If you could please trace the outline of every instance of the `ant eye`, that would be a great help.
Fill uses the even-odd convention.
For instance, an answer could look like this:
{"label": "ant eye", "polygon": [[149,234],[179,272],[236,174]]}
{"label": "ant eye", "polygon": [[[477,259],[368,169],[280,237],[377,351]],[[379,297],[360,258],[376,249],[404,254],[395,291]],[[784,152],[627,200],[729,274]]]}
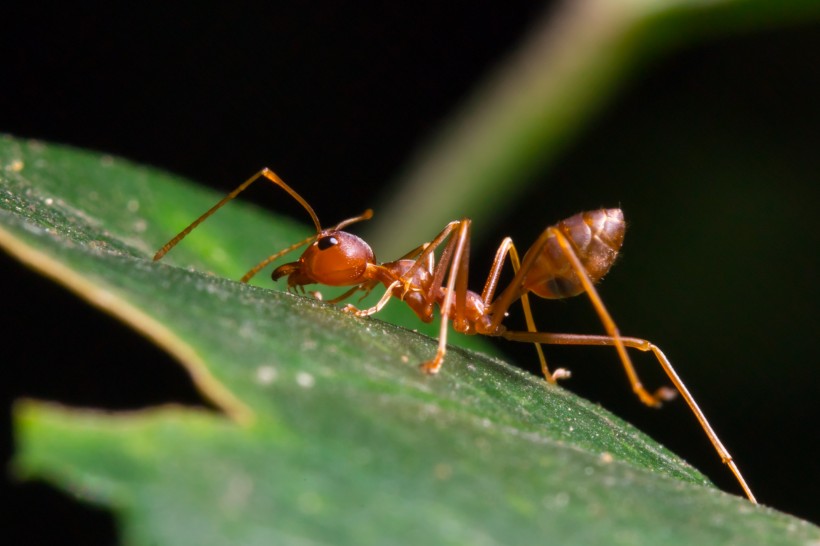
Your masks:
{"label": "ant eye", "polygon": [[339,241],[335,237],[331,236],[327,236],[322,238],[317,241],[317,245],[320,250],[325,250],[333,246],[337,245]]}

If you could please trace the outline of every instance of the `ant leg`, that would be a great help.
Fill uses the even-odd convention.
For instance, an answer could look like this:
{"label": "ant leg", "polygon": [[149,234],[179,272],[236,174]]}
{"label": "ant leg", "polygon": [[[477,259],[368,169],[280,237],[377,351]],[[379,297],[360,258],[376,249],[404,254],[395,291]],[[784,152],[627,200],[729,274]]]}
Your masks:
{"label": "ant leg", "polygon": [[616,346],[620,343],[625,346],[646,352],[651,351],[696,418],[723,462],[729,467],[750,501],[757,502],[731,455],[722,443],[667,357],[657,346],[647,340],[630,337],[618,337],[591,335],[567,334],[561,334],[541,332],[521,332],[507,331],[500,335],[506,339],[515,341],[561,345],[610,346]]}
{"label": "ant leg", "polygon": [[[387,303],[393,295],[393,290],[399,286],[403,287],[402,296],[412,289],[412,284],[409,280],[416,269],[426,262],[426,269],[432,273],[434,266],[434,251],[442,242],[446,240],[457,226],[459,222],[451,222],[429,243],[425,243],[405,254],[399,260],[416,258],[415,263],[405,272],[403,276],[393,281],[377,304],[367,309],[359,309],[352,304],[347,305],[341,310],[359,316],[370,316],[381,310]],[[358,290],[363,289],[368,292],[380,281],[374,281],[353,288],[340,296],[329,301],[329,303],[337,303],[345,299]],[[381,266],[374,266],[382,269],[386,275],[392,276],[389,270]],[[430,294],[425,295],[429,300]]]}
{"label": "ant leg", "polygon": [[612,339],[630,383],[633,391],[644,404],[654,407],[659,407],[661,403],[674,397],[674,391],[666,387],[661,387],[654,393],[650,394],[643,386],[627,352],[617,327],[594,286],[580,260],[577,256],[569,241],[560,230],[552,227],[547,229],[547,234],[555,237],[564,255],[570,263],[576,275],[580,281],[608,334]]}
{"label": "ant leg", "polygon": [[343,301],[352,296],[355,292],[361,291],[365,293],[360,298],[360,300],[368,296],[372,290],[378,283],[378,281],[369,281],[353,287],[342,294],[326,301],[329,304],[334,305]]}
{"label": "ant leg", "polygon": [[[505,237],[498,249],[482,293],[482,300],[488,307],[495,293],[503,264],[508,253],[515,273],[519,271],[521,266],[519,256],[511,237]],[[571,377],[571,373],[567,369],[559,368],[554,371],[550,372],[542,346],[539,342],[534,342],[543,375],[548,382],[555,383],[559,380]],[[527,326],[528,332],[537,332],[528,296],[525,292],[520,298]]]}
{"label": "ant leg", "polygon": [[[543,375],[548,382],[555,383],[561,379],[567,379],[571,377],[571,372],[563,368],[557,368],[552,374],[548,369],[543,349],[540,343],[535,343],[535,345],[539,358]],[[527,326],[529,331],[533,332],[537,331],[532,313],[528,294],[524,293],[521,297],[521,302],[523,309]],[[515,246],[511,244],[510,251],[510,257],[516,274],[520,268],[520,260]]]}
{"label": "ant leg", "polygon": [[[445,272],[449,269],[448,279],[443,302],[440,304],[441,318],[438,347],[434,358],[422,364],[422,369],[426,372],[432,374],[438,373],[442,365],[446,351],[446,342],[453,300],[455,296],[455,313],[454,322],[458,325],[464,321],[468,274],[469,246],[471,221],[467,218],[460,221],[451,223],[448,227],[457,227],[458,231],[452,237],[443,251],[441,258],[435,269],[433,279],[427,297],[433,299],[434,293],[441,285]],[[428,247],[418,259],[422,260],[429,249]]]}
{"label": "ant leg", "polygon": [[[393,290],[402,284],[401,280],[394,280],[388,287],[385,293],[375,305],[367,309],[361,310],[357,308],[352,304],[348,304],[342,308],[342,311],[358,317],[364,317],[372,315],[380,311],[389,301],[391,299]],[[343,295],[347,295],[353,291],[349,291]]]}
{"label": "ant leg", "polygon": [[[402,296],[411,290],[421,292],[425,301],[434,303],[438,299],[444,275],[449,271],[448,283],[444,290],[444,300],[440,303],[441,315],[441,322],[438,347],[434,358],[422,364],[422,368],[425,372],[433,374],[440,370],[446,351],[446,342],[452,307],[456,308],[454,320],[459,328],[465,329],[469,250],[470,219],[450,222],[433,240],[410,251],[402,259],[416,258],[414,264],[405,271],[401,277],[393,280],[377,304],[368,309],[360,310],[351,304],[342,309],[357,316],[369,316],[381,310],[388,302],[397,288],[402,287]],[[411,281],[417,269],[424,266],[433,274],[429,287],[426,291],[421,287],[414,286]],[[434,251],[447,240],[438,265],[434,264]]]}

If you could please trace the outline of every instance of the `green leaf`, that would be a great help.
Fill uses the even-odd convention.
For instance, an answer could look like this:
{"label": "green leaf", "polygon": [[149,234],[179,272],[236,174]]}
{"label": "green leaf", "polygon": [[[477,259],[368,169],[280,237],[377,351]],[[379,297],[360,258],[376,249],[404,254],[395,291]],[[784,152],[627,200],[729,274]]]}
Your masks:
{"label": "green leaf", "polygon": [[214,201],[216,197],[172,176],[109,157],[5,137],[0,142],[0,244],[15,257],[127,323],[176,356],[222,413],[173,405],[124,414],[66,408],[44,402],[22,401],[14,409],[18,452],[13,466],[20,476],[42,478],[117,512],[126,544],[416,543],[505,544],[544,541],[560,544],[803,544],[820,540],[817,527],[715,489],[693,468],[605,410],[492,358],[454,347],[440,375],[426,377],[416,366],[435,351],[435,340],[375,319],[357,319],[313,299],[231,281],[272,248],[281,248],[305,234],[298,227],[238,203],[219,213],[162,263],[150,262],[153,251]]}

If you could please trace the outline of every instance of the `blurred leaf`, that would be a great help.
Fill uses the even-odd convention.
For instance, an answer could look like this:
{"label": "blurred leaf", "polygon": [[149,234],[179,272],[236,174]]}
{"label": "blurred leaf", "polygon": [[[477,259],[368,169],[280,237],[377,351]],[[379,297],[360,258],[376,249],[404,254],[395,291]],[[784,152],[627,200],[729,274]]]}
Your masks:
{"label": "blurred leaf", "polygon": [[712,37],[817,19],[820,14],[820,2],[812,0],[567,0],[545,11],[515,51],[492,71],[409,162],[401,176],[388,187],[390,192],[377,207],[380,213],[365,231],[375,247],[396,254],[429,236],[430,226],[442,226],[451,220],[466,216],[475,219],[474,232],[479,238],[489,230],[492,219],[504,212],[544,168],[551,163],[591,119],[640,67],[675,48]]}

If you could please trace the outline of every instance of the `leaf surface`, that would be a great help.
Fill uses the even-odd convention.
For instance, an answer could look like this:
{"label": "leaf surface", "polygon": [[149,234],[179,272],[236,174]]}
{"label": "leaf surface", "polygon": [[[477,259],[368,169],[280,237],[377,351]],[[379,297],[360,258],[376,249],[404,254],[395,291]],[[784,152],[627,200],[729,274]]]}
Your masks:
{"label": "leaf surface", "polygon": [[150,262],[154,250],[216,200],[213,195],[172,176],[114,158],[6,137],[0,140],[0,244],[15,257],[139,330],[181,360],[198,387],[222,412],[171,405],[127,413],[68,408],[39,401],[21,401],[15,409],[18,475],[42,478],[117,512],[126,544],[355,544],[382,543],[501,544],[543,542],[562,544],[805,544],[820,537],[816,527],[715,489],[693,468],[605,410],[497,360],[463,349],[452,348],[441,374],[432,378],[419,372],[417,364],[433,355],[435,340],[376,319],[357,319],[313,299],[231,281],[268,252],[304,237],[305,229],[238,203],[219,213],[162,263]]}

